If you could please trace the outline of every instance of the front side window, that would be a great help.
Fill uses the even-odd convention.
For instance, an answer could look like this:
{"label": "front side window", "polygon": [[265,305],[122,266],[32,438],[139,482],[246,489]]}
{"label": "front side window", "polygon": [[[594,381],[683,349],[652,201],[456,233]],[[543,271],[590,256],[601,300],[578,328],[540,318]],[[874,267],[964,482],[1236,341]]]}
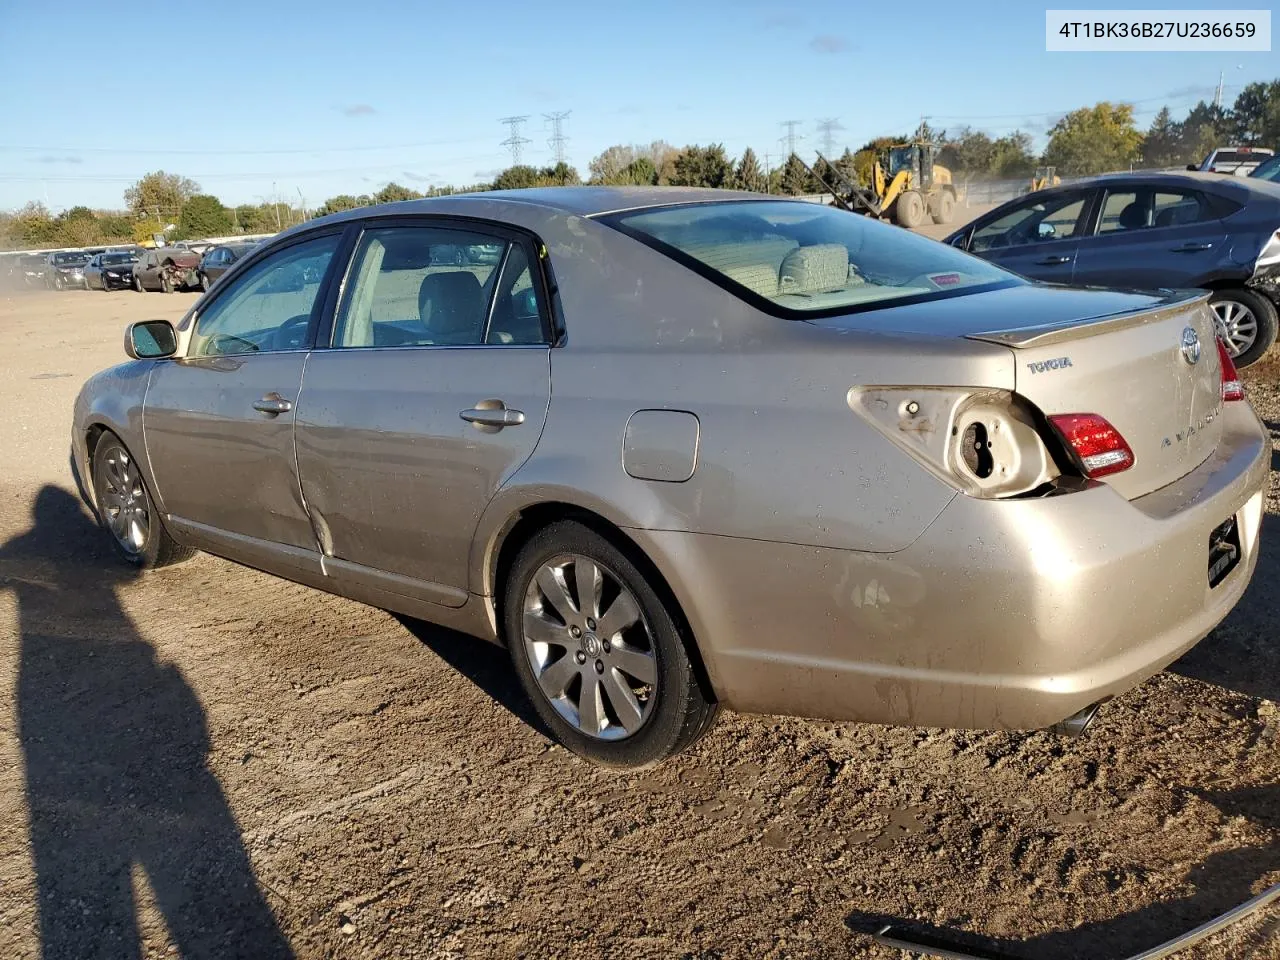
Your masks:
{"label": "front side window", "polygon": [[291,245],[253,265],[198,316],[188,356],[218,356],[305,347],[311,319],[328,265],[340,242],[340,234],[331,234]]}
{"label": "front side window", "polygon": [[1046,199],[1027,201],[975,230],[969,248],[974,253],[1028,244],[1074,238],[1080,224],[1089,194],[1076,192],[1055,195]]}
{"label": "front side window", "polygon": [[1000,268],[913,233],[873,222],[834,207],[791,201],[737,201],[662,208],[607,216],[602,221],[674,258],[740,295],[744,292],[783,313],[831,315],[906,301],[936,299],[967,291],[1024,282]]}
{"label": "front side window", "polygon": [[515,262],[524,255],[522,245],[472,232],[431,226],[401,226],[366,229],[357,245],[347,284],[349,290],[335,326],[333,346],[346,348],[479,345],[486,343],[535,343],[541,340],[540,303],[524,291],[531,288],[527,259]]}

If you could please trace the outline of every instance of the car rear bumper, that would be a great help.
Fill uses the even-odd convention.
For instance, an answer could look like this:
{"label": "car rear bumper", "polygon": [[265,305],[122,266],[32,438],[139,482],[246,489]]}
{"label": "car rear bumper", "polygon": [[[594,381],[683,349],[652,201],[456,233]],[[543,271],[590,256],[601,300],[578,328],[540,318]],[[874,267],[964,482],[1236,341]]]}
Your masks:
{"label": "car rear bumper", "polygon": [[[997,501],[957,496],[911,547],[887,555],[683,533],[635,531],[665,572],[689,620],[718,697],[737,710],[898,724],[989,729],[1029,729],[1049,726],[1102,698],[1124,692],[1164,667],[1204,637],[1239,601],[1254,571],[1271,453],[1269,438],[1248,404],[1227,405],[1222,441],[1212,457],[1180,481],[1130,502],[1104,484],[1056,497]],[[1232,516],[1239,526],[1240,559],[1221,583],[1209,588],[1209,534]]]}

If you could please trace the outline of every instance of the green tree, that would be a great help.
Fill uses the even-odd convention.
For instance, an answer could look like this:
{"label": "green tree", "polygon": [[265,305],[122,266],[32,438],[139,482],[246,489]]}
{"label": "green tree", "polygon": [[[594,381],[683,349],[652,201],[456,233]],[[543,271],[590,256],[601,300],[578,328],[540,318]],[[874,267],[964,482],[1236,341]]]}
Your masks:
{"label": "green tree", "polygon": [[493,189],[498,190],[525,189],[540,185],[539,173],[536,168],[528,165],[516,165],[507,168],[497,175],[493,182]]}
{"label": "green tree", "polygon": [[1134,124],[1132,105],[1104,102],[1072,112],[1060,119],[1049,132],[1049,142],[1044,155],[1045,163],[1056,167],[1060,174],[1089,175],[1126,168],[1139,157],[1142,139]]}
{"label": "green tree", "polygon": [[236,207],[233,212],[234,227],[241,233],[254,234],[273,232],[277,230],[276,210],[269,204],[252,205],[245,204]]}
{"label": "green tree", "polygon": [[549,186],[566,186],[577,185],[581,183],[581,179],[576,169],[565,162],[561,161],[552,166],[545,167],[540,170],[538,176],[539,184]]}
{"label": "green tree", "polygon": [[617,144],[609,147],[591,160],[588,166],[590,184],[613,185],[625,183],[626,170],[637,157],[636,147],[627,145]]}
{"label": "green tree", "polygon": [[197,194],[186,201],[183,205],[178,224],[178,230],[183,237],[195,239],[229,235],[233,228],[231,213],[216,196],[205,194]]}
{"label": "green tree", "polygon": [[184,203],[199,192],[199,185],[190,179],[176,174],[167,173],[161,170],[147,174],[124,192],[124,198],[130,210],[139,216],[148,216],[169,222],[177,218]]}
{"label": "green tree", "polygon": [[1230,144],[1235,135],[1235,122],[1222,108],[1202,100],[1193,106],[1182,123],[1179,145],[1182,160],[1187,163],[1199,163],[1216,147]]}
{"label": "green tree", "polygon": [[352,195],[339,195],[330,198],[320,207],[313,212],[313,217],[321,217],[368,205],[369,197],[358,198]]}
{"label": "green tree", "polygon": [[1243,144],[1272,147],[1280,146],[1280,79],[1265,83],[1251,83],[1243,89],[1234,102],[1231,113],[1237,141]]}
{"label": "green tree", "polygon": [[47,208],[40,202],[30,202],[16,212],[13,219],[12,228],[23,245],[30,246],[44,246],[52,243],[57,230],[55,223]]}
{"label": "green tree", "polygon": [[835,161],[833,165],[846,179],[857,182],[857,173],[855,157],[854,153],[846,147],[841,156]]}
{"label": "green tree", "polygon": [[1161,108],[1154,119],[1143,141],[1140,158],[1145,166],[1156,167],[1168,167],[1183,163],[1181,146],[1182,136],[1182,124],[1173,121],[1168,106]]}
{"label": "green tree", "polygon": [[966,127],[962,127],[940,147],[936,160],[955,174],[965,179],[986,176],[991,172],[996,151],[995,143],[987,133]]}
{"label": "green tree", "polygon": [[793,153],[787,159],[783,166],[780,181],[781,192],[792,195],[799,195],[811,192],[813,185],[808,171],[799,157]]}
{"label": "green tree", "polygon": [[391,181],[373,195],[373,202],[378,204],[396,202],[421,198],[422,194]]}
{"label": "green tree", "polygon": [[630,185],[643,186],[657,185],[658,179],[658,172],[652,160],[646,156],[636,157],[624,170],[620,182]]}
{"label": "green tree", "polygon": [[105,241],[124,240],[131,239],[133,232],[133,222],[128,216],[107,212],[99,214],[98,223],[101,239]]}
{"label": "green tree", "polygon": [[752,148],[747,147],[740,158],[733,175],[733,186],[738,189],[755,192],[765,192],[767,185],[764,173]]}
{"label": "green tree", "polygon": [[732,162],[726,157],[722,144],[713,144],[706,147],[695,145],[687,147],[674,159],[674,172],[670,182],[674,185],[722,188],[730,185],[733,172]]}
{"label": "green tree", "polygon": [[999,138],[993,142],[989,171],[996,178],[1017,178],[1031,175],[1036,165],[1036,158],[1032,151],[1032,139],[1030,135],[1018,130]]}

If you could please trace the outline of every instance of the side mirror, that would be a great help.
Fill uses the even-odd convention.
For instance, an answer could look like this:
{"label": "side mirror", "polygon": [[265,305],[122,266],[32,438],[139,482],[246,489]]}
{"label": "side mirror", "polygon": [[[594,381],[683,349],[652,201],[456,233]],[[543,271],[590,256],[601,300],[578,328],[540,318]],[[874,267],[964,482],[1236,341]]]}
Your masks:
{"label": "side mirror", "polygon": [[1053,239],[1056,235],[1056,230],[1053,224],[1041,221],[1037,226],[1037,238],[1041,240]]}
{"label": "side mirror", "polygon": [[125,352],[131,359],[158,359],[173,356],[177,349],[177,340],[175,330],[168,320],[151,320],[131,324],[126,330],[125,341]]}

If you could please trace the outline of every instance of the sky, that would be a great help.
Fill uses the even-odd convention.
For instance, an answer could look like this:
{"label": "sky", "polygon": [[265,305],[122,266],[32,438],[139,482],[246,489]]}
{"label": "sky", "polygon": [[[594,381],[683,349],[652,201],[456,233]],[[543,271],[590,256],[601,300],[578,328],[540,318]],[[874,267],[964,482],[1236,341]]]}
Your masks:
{"label": "sky", "polygon": [[[998,136],[1020,128],[1038,139],[1064,111],[1103,100],[1132,102],[1143,129],[1164,103],[1179,117],[1200,98],[1210,98],[1222,72],[1229,102],[1245,83],[1280,78],[1280,53],[1046,53],[1044,4],[915,0],[907,5],[809,0],[802,4],[656,0],[617,6],[573,0],[390,3],[383,0],[228,0],[198,5],[80,8],[0,0],[0,210],[39,199],[56,212],[74,205],[121,209],[125,187],[157,168],[188,176],[229,204],[286,200],[315,207],[332,195],[370,193],[392,180],[413,188],[481,182],[512,162],[502,117],[522,116],[523,160],[540,165],[553,162],[546,114],[565,112],[566,158],[584,174],[591,158],[613,143],[722,143],[733,156],[750,146],[776,166],[785,152],[783,121],[797,120],[798,152],[809,157],[822,144],[818,121],[837,119],[836,149],[856,148],[873,136],[910,133],[925,115],[936,130],[968,125]],[[1198,9],[1232,9],[1248,4],[1199,1]],[[909,10],[919,29],[899,27]]]}

